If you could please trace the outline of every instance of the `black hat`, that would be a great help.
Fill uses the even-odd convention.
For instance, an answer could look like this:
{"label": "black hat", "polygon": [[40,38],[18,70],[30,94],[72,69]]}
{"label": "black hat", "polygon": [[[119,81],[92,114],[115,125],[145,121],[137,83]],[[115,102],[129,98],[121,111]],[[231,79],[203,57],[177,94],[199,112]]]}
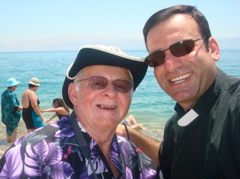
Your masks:
{"label": "black hat", "polygon": [[69,108],[73,109],[73,105],[69,98],[68,93],[68,88],[69,84],[73,82],[77,74],[83,69],[88,66],[97,65],[104,65],[120,67],[128,69],[131,73],[133,77],[134,89],[135,90],[140,83],[144,77],[147,71],[148,66],[147,65],[144,61],[145,60],[137,57],[127,55],[124,53],[119,49],[115,47],[110,47],[97,45],[95,46],[84,46],[80,49],[78,54],[74,62],[69,68],[66,75],[62,90],[63,99],[65,103]]}

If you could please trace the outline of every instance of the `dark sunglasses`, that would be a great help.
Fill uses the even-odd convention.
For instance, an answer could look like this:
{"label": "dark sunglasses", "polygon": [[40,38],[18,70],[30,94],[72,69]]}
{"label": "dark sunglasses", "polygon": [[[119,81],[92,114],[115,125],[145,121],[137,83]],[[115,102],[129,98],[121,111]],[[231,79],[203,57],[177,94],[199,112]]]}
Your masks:
{"label": "dark sunglasses", "polygon": [[195,42],[199,40],[203,39],[206,37],[202,37],[200,38],[195,40],[191,39],[186,40],[175,43],[169,46],[169,48],[164,50],[161,50],[154,52],[145,58],[145,62],[151,67],[156,67],[164,63],[165,59],[165,51],[170,50],[171,53],[176,57],[180,57],[188,54],[193,51],[195,45],[194,41]]}
{"label": "dark sunglasses", "polygon": [[76,82],[82,82],[80,81],[88,80],[88,84],[91,88],[96,89],[103,89],[107,87],[109,81],[113,81],[112,82],[116,91],[123,93],[128,93],[133,87],[133,83],[132,83],[129,81],[121,79],[112,80],[108,80],[107,78],[100,76],[92,76],[92,77],[84,79],[79,80]]}

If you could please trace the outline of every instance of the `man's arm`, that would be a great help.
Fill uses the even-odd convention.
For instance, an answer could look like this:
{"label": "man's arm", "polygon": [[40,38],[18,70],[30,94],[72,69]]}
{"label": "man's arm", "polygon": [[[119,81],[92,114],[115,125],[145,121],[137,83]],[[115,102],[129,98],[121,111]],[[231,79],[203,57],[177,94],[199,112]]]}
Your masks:
{"label": "man's arm", "polygon": [[128,126],[127,125],[128,134],[123,124],[119,124],[116,130],[117,135],[124,136],[122,137],[128,138],[128,136],[129,133],[129,138],[131,142],[132,142],[146,154],[158,167],[160,165],[158,155],[159,150],[161,142],[157,140],[151,138],[135,130]]}

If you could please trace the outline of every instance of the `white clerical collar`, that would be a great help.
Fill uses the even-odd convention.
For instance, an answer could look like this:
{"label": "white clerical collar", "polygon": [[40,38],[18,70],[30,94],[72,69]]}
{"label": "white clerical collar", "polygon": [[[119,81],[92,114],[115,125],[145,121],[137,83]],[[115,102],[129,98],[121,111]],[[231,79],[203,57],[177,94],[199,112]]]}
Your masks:
{"label": "white clerical collar", "polygon": [[184,127],[188,125],[193,121],[199,116],[192,108],[190,111],[186,113],[183,117],[178,120],[178,125],[182,127]]}

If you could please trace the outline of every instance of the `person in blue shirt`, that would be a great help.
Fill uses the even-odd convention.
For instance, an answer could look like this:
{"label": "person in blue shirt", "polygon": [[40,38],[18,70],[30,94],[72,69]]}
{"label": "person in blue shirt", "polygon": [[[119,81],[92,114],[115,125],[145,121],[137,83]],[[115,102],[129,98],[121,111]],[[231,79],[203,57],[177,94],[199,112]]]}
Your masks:
{"label": "person in blue shirt", "polygon": [[14,78],[9,78],[8,80],[7,89],[2,92],[1,101],[1,105],[2,121],[6,126],[6,137],[8,142],[11,143],[15,142],[17,138],[17,134],[18,124],[20,120],[21,116],[21,112],[22,108],[19,103],[19,101],[15,93],[13,92],[17,89],[17,85],[21,82],[18,81]]}

